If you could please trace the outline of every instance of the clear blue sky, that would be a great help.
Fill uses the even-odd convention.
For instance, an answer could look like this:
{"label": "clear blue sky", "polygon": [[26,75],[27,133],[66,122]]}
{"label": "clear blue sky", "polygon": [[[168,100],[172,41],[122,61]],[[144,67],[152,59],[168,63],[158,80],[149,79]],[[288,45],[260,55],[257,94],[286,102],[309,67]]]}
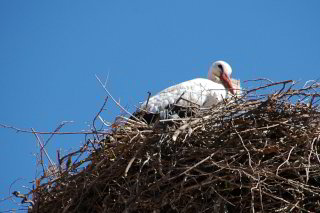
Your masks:
{"label": "clear blue sky", "polygon": [[[222,59],[230,63],[233,68],[233,77],[243,80],[265,77],[276,81],[292,79],[304,81],[320,78],[320,39],[319,14],[320,1],[269,0],[197,1],[182,0],[178,1],[167,0],[157,1],[143,0],[131,1],[22,1],[0,0],[0,7],[0,96],[1,100],[0,123],[6,124],[25,129],[35,128],[40,131],[53,131],[61,121],[74,120],[73,124],[68,125],[61,131],[76,131],[87,130],[103,102],[106,95],[94,76],[96,74],[105,79],[109,72],[108,88],[113,95],[132,111],[137,103],[147,97],[147,91],[154,93],[173,84],[198,77],[206,77],[208,68],[211,62]],[[19,178],[10,191],[17,190],[24,191],[23,186],[32,187],[30,183],[41,171],[39,166],[37,171],[35,154],[39,152],[34,135],[17,133],[11,130],[0,128],[1,161],[3,166],[0,173],[0,199],[9,196],[9,185]],[[55,136],[50,142],[47,147],[52,158],[56,159],[56,150],[61,146],[63,154],[76,149],[84,142],[84,136]],[[111,121],[120,112],[110,100],[103,117]],[[16,207],[11,201],[0,202],[0,212]]]}

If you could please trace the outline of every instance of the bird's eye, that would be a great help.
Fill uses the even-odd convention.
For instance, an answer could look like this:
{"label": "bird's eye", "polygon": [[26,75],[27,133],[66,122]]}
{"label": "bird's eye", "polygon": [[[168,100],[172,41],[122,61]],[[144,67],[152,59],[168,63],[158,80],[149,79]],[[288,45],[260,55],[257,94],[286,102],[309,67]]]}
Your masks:
{"label": "bird's eye", "polygon": [[216,65],[219,66],[217,67],[221,69],[222,72],[223,70],[223,66],[220,64]]}

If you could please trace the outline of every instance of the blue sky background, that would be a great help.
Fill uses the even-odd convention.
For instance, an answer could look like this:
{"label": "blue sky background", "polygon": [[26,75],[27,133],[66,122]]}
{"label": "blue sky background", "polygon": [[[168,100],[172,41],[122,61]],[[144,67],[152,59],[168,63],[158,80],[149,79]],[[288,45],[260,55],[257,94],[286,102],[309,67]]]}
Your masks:
{"label": "blue sky background", "polygon": [[[154,1],[147,0],[127,1],[21,1],[1,0],[0,5],[0,96],[1,100],[0,123],[26,129],[34,128],[39,131],[52,131],[63,121],[75,121],[63,127],[62,131],[80,131],[89,129],[93,119],[99,110],[106,95],[94,76],[96,74],[105,80],[109,72],[108,90],[125,106],[134,112],[134,105],[147,98],[147,91],[154,93],[173,84],[198,77],[206,77],[208,68],[211,62],[222,59],[230,63],[233,68],[233,77],[243,80],[265,77],[277,81],[290,79],[304,81],[320,78],[320,39],[319,14],[320,1],[269,0],[265,1],[246,0],[220,1],[192,1],[186,0],[174,1],[170,0]],[[0,139],[2,168],[0,174],[0,198],[4,199],[10,196],[9,189],[12,183],[11,192],[15,190],[24,191],[24,187],[32,187],[31,181],[42,173],[36,162],[35,154],[39,152],[34,134],[17,133],[9,129],[0,128]],[[46,147],[52,158],[56,161],[56,149],[61,148],[63,154],[79,148],[84,141],[84,136],[58,136],[53,137]],[[121,112],[112,102],[108,101],[103,117],[111,121]],[[0,211],[23,208],[18,206],[10,200],[0,202]],[[48,136],[44,135],[42,140],[46,140]]]}

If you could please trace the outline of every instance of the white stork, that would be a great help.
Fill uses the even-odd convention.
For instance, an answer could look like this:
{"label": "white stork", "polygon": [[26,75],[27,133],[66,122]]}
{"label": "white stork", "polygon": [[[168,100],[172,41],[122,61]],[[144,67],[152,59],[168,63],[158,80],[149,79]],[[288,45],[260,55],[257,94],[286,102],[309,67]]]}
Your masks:
{"label": "white stork", "polygon": [[149,114],[159,114],[163,118],[161,114],[170,107],[174,105],[184,107],[194,106],[201,107],[209,107],[224,99],[228,97],[228,94],[236,94],[235,88],[233,86],[231,80],[232,69],[230,65],[223,61],[216,61],[210,66],[208,74],[208,79],[201,78],[197,78],[192,80],[186,81],[176,85],[172,86],[161,91],[155,95],[151,97],[140,106],[140,110],[144,111]]}

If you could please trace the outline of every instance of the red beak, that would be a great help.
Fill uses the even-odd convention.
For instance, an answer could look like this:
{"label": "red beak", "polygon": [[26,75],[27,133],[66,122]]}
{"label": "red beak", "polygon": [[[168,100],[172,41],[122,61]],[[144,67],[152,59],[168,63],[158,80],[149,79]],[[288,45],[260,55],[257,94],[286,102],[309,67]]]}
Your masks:
{"label": "red beak", "polygon": [[220,76],[220,79],[222,82],[228,89],[234,96],[235,94],[235,89],[234,89],[231,81],[227,74],[224,72],[222,72]]}

